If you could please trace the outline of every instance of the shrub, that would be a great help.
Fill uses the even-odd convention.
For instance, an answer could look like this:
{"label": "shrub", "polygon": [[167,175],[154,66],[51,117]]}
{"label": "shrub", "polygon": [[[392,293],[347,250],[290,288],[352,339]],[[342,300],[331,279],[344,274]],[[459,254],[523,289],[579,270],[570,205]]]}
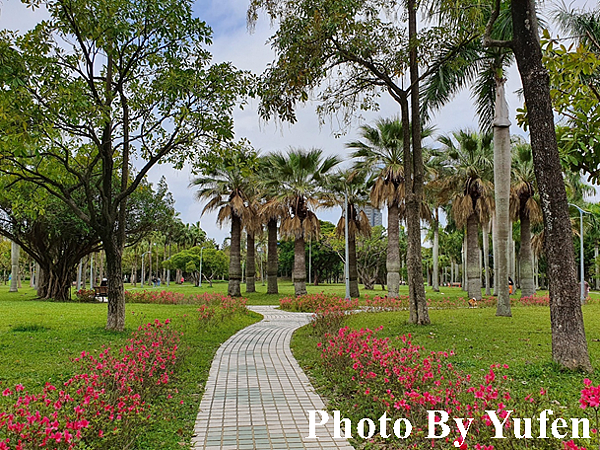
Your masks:
{"label": "shrub", "polygon": [[[565,442],[550,435],[547,439],[515,439],[510,419],[504,431],[505,439],[493,439],[495,428],[487,411],[494,411],[501,422],[512,411],[511,417],[536,417],[543,409],[550,409],[561,415],[557,402],[550,401],[545,390],[516,399],[506,386],[507,376],[501,372],[509,367],[504,364],[495,364],[480,376],[473,376],[456,369],[451,363],[453,352],[428,352],[422,347],[411,344],[411,335],[399,337],[395,340],[378,338],[376,334],[382,327],[373,331],[368,329],[354,330],[345,327],[325,337],[325,341],[319,343],[323,368],[329,382],[337,392],[336,407],[355,424],[362,418],[368,417],[375,421],[385,413],[392,423],[401,418],[406,418],[415,427],[407,439],[399,439],[392,435],[384,440],[377,434],[367,441],[359,443],[359,448],[412,448],[417,449],[446,448],[505,449],[524,448],[585,450],[577,445],[586,443]],[[427,439],[424,433],[428,419],[427,413],[432,410],[445,411],[450,417],[473,418],[467,437],[464,443],[455,428],[446,439]],[[600,386],[595,386],[586,378],[581,394],[580,404],[583,409],[592,408],[598,429],[597,417],[600,406]]]}
{"label": "shrub", "polygon": [[76,301],[84,303],[90,303],[95,302],[97,301],[95,297],[95,290],[91,289],[89,290],[84,288],[79,290],[75,292],[76,300]]}
{"label": "shrub", "polygon": [[280,308],[284,310],[299,312],[316,312],[320,310],[322,311],[328,308],[335,308],[341,310],[352,310],[358,308],[358,299],[347,300],[338,296],[321,293],[319,294],[309,294],[297,297],[288,297],[280,299]]}
{"label": "shrub", "polygon": [[161,392],[169,382],[169,378],[177,361],[177,352],[180,333],[174,331],[168,327],[169,321],[156,321],[139,327],[125,346],[113,352],[110,348],[104,349],[97,357],[85,351],[77,360],[81,372],[65,382],[62,389],[47,383],[41,393],[28,393],[21,384],[12,389],[5,389],[2,395],[16,399],[6,412],[0,412],[0,449],[30,449],[37,448],[72,449],[78,447],[100,449],[126,448],[132,440],[137,427],[149,418],[149,407],[146,401]]}

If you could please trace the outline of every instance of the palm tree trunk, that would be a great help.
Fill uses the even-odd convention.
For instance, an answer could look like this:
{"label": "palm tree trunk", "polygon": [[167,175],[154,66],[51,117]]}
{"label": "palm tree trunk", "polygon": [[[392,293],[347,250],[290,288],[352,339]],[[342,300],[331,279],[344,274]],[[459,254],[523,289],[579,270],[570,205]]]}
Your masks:
{"label": "palm tree trunk", "polygon": [[19,245],[15,242],[11,240],[11,282],[9,292],[18,292],[18,287],[19,265],[20,249]]}
{"label": "palm tree trunk", "polygon": [[530,218],[522,212],[520,216],[521,232],[521,240],[519,258],[521,297],[529,297],[535,295],[535,286],[534,279],[533,262],[531,244],[531,239]]}
{"label": "palm tree trunk", "polygon": [[439,292],[439,228],[438,207],[435,210],[435,216],[433,226],[433,275],[432,285],[434,292]]}
{"label": "palm tree trunk", "polygon": [[480,253],[478,237],[478,221],[475,214],[471,214],[467,220],[467,274],[468,294],[471,299],[481,300],[481,274],[479,270],[479,253]]}
{"label": "palm tree trunk", "polygon": [[350,293],[350,297],[355,298],[360,296],[358,281],[357,256],[356,249],[356,237],[355,233],[351,231],[351,227],[349,227],[348,238],[349,256],[348,260],[349,268],[349,275]]}
{"label": "palm tree trunk", "polygon": [[388,248],[386,262],[387,275],[388,293],[388,297],[395,298],[399,297],[400,271],[399,240],[399,210],[397,202],[393,201],[388,206]]}
{"label": "palm tree trunk", "polygon": [[241,296],[241,287],[240,289],[242,271],[241,268],[241,257],[240,253],[241,237],[241,218],[236,214],[232,212],[231,219],[231,231],[230,254],[229,274],[228,295],[235,297]]}
{"label": "palm tree trunk", "polygon": [[278,294],[278,282],[277,278],[278,272],[278,263],[277,240],[277,219],[272,218],[267,222],[268,238],[268,246],[267,250],[268,254],[267,265],[267,294]]}
{"label": "palm tree trunk", "polygon": [[494,265],[493,274],[493,285],[494,291],[493,295],[496,296],[498,295],[498,286],[497,282],[498,278],[497,251],[497,227],[496,222],[495,213],[493,213],[491,222],[492,232],[492,245],[493,267]]}
{"label": "palm tree trunk", "polygon": [[511,153],[508,108],[505,96],[504,86],[505,80],[496,76],[496,93],[494,127],[494,175],[495,197],[495,218],[497,227],[496,234],[496,244],[497,256],[495,260],[497,271],[497,277],[495,281],[495,292],[498,297],[496,315],[511,317],[511,312],[508,279],[509,275],[509,221],[510,170],[511,166]]}
{"label": "palm tree trunk", "polygon": [[295,294],[297,296],[305,295],[307,293],[306,286],[306,259],[305,252],[306,252],[304,236],[296,237],[295,241],[294,258],[293,279]]}
{"label": "palm tree trunk", "polygon": [[483,232],[483,257],[484,261],[485,283],[485,295],[487,296],[491,295],[490,280],[491,280],[489,266],[489,235],[488,231],[489,227],[489,222],[485,222],[482,226]]}
{"label": "palm tree trunk", "polygon": [[466,232],[463,239],[462,252],[461,276],[462,290],[468,293],[468,286],[467,269],[466,271],[467,265],[467,234]]}
{"label": "palm tree trunk", "polygon": [[512,48],[515,56],[522,83],[525,102],[527,107],[534,167],[542,204],[545,233],[544,247],[547,258],[552,262],[548,266],[552,339],[552,353],[554,361],[571,370],[582,369],[591,372],[592,366],[590,362],[577,283],[571,225],[568,212],[568,204],[556,139],[553,110],[550,95],[548,74],[543,65],[534,0],[522,0],[511,3],[513,30]]}
{"label": "palm tree trunk", "polygon": [[247,243],[246,266],[246,293],[256,292],[255,287],[255,275],[256,271],[255,262],[255,239],[253,233],[247,232]]}

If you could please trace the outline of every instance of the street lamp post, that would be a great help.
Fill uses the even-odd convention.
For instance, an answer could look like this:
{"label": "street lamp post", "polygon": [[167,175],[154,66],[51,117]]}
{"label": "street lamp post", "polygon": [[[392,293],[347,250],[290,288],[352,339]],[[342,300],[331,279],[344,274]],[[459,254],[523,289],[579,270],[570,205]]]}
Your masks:
{"label": "street lamp post", "polygon": [[312,282],[312,240],[313,239],[309,238],[309,286]]}
{"label": "street lamp post", "polygon": [[144,285],[144,276],[145,278],[144,263],[145,257],[147,254],[151,254],[151,249],[150,251],[143,253],[142,258],[141,278],[141,287],[145,286]]}
{"label": "street lamp post", "polygon": [[349,228],[348,205],[348,197],[346,192],[344,197],[345,219],[345,276],[346,300],[350,301],[350,292],[349,255],[349,242],[348,244],[349,236]]}
{"label": "street lamp post", "polygon": [[202,285],[202,267],[203,255],[203,251],[204,247],[201,247],[200,261],[199,266],[199,280],[198,287],[201,287]]}
{"label": "street lamp post", "polygon": [[569,205],[575,207],[579,211],[580,217],[580,281],[580,298],[582,305],[585,300],[585,288],[584,283],[585,285],[584,270],[584,255],[583,232],[583,214],[591,214],[584,210],[575,204],[569,203]]}

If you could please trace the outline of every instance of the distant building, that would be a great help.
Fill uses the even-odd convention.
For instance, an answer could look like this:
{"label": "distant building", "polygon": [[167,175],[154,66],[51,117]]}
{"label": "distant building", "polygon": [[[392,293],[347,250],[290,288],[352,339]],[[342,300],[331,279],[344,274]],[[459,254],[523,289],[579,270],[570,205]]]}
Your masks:
{"label": "distant building", "polygon": [[372,206],[368,205],[368,206],[363,207],[360,209],[364,212],[368,219],[371,226],[371,227],[378,226],[382,225],[382,214],[380,209],[374,208]]}

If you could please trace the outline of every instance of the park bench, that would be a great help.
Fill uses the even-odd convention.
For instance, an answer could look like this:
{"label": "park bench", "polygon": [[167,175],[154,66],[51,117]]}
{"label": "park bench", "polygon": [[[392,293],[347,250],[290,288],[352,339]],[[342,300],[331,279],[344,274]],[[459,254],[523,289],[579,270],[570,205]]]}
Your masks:
{"label": "park bench", "polygon": [[98,299],[103,302],[108,301],[108,287],[106,286],[96,286],[95,288],[94,286],[95,294],[95,298]]}

